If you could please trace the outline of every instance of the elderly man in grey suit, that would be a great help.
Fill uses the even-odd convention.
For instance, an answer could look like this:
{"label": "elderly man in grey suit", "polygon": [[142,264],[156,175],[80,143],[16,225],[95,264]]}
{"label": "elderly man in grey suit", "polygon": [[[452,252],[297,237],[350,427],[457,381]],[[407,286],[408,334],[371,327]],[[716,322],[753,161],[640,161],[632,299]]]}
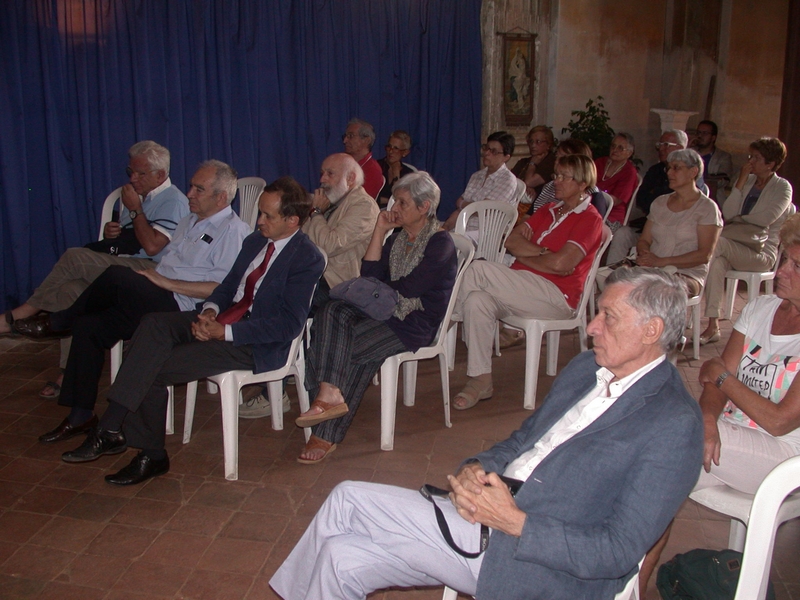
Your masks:
{"label": "elderly man in grey suit", "polygon": [[[437,500],[457,547],[478,557],[469,558],[457,553],[443,537],[429,501],[414,491],[372,483],[346,482],[336,487],[286,561],[269,582],[284,600],[307,599],[364,598],[374,590],[392,586],[446,585],[481,599],[540,599],[613,598],[637,570],[637,564],[662,533],[697,480],[703,448],[701,415],[696,402],[688,395],[677,371],[666,358],[683,332],[687,293],[678,278],[653,269],[636,268],[615,270],[599,302],[600,311],[587,330],[594,339],[594,350],[580,354],[564,369],[540,408],[506,440],[464,462],[455,476],[450,476],[450,502]],[[499,475],[522,482],[514,496]],[[489,530],[488,547],[479,553]]]}

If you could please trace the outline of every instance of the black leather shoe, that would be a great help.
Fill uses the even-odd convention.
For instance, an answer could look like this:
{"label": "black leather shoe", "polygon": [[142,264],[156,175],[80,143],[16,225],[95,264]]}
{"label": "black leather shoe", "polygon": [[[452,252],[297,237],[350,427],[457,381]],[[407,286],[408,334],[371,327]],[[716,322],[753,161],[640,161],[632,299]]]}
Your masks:
{"label": "black leather shoe", "polygon": [[165,474],[169,471],[170,465],[168,456],[161,460],[155,460],[139,452],[128,465],[115,474],[105,476],[105,480],[110,484],[123,486],[139,484],[153,477]]}
{"label": "black leather shoe", "polygon": [[83,444],[74,450],[62,454],[62,461],[70,463],[79,463],[93,461],[103,455],[112,455],[122,453],[127,449],[127,445],[125,437],[122,431],[114,432],[99,429],[99,426],[89,430],[88,435]]}
{"label": "black leather shoe", "polygon": [[69,439],[78,435],[87,433],[90,429],[94,429],[98,423],[98,417],[94,414],[88,421],[80,425],[74,426],[70,424],[68,418],[65,418],[58,427],[38,437],[40,443],[49,444]]}
{"label": "black leather shoe", "polygon": [[67,337],[71,335],[71,330],[65,330],[57,331],[52,328],[50,313],[41,313],[25,319],[16,319],[13,323],[13,330],[26,337],[34,339],[46,339],[63,337]]}

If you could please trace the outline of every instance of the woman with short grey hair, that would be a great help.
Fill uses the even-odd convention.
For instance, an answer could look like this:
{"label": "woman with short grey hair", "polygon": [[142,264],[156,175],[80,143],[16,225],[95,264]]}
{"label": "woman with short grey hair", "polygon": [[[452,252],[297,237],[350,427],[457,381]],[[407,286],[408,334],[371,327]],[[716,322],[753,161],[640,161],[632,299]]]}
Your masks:
{"label": "woman with short grey hair", "polygon": [[297,460],[303,464],[313,464],[324,460],[344,438],[368,385],[386,358],[405,351],[415,351],[432,342],[444,317],[455,281],[457,266],[456,250],[452,239],[435,216],[440,197],[439,187],[427,172],[418,172],[403,176],[393,187],[395,202],[390,210],[380,212],[361,267],[361,276],[375,278],[398,292],[398,302],[387,320],[376,320],[344,300],[333,300],[322,307],[315,315],[307,364],[306,387],[314,401],[309,409],[295,420],[298,427],[312,427],[312,434]]}
{"label": "woman with short grey hair", "polygon": [[661,268],[675,273],[682,278],[687,287],[690,296],[696,296],[701,292],[708,270],[708,266],[722,227],[722,218],[716,203],[698,189],[696,183],[703,171],[703,161],[695,150],[674,150],[668,157],[667,175],[672,193],[663,195],[654,200],[644,228],[636,247],[636,265]]}

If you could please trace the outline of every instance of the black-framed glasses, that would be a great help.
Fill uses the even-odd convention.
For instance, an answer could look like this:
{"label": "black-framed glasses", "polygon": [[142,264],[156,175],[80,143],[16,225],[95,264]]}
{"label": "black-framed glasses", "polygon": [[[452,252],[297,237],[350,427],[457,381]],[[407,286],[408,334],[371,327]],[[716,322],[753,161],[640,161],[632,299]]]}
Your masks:
{"label": "black-framed glasses", "polygon": [[480,148],[482,153],[484,153],[488,152],[495,156],[504,154],[503,150],[498,150],[489,146],[488,144],[483,144]]}

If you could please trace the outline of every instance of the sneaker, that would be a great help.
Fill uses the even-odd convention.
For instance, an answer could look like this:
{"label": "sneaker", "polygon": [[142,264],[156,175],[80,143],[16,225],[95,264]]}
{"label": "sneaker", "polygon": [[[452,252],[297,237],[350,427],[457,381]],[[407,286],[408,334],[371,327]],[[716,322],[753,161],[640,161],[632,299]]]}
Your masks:
{"label": "sneaker", "polygon": [[[239,418],[252,419],[267,417],[271,416],[271,405],[269,399],[262,394],[260,394],[246,401],[239,405]],[[290,400],[285,391],[282,398],[283,406],[283,413],[290,411]]]}

